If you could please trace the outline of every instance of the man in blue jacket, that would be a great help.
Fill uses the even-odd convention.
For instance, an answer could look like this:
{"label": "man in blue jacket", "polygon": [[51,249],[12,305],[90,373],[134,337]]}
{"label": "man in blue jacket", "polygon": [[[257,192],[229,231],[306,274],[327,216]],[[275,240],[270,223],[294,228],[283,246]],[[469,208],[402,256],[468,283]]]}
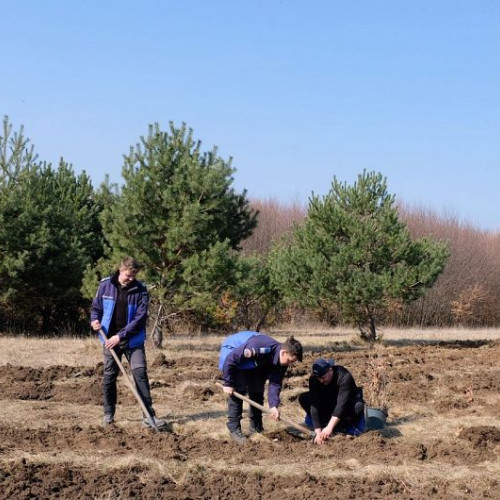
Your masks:
{"label": "man in blue jacket", "polygon": [[[116,384],[119,368],[109,349],[114,349],[120,361],[124,353],[129,363],[138,392],[150,414],[159,428],[165,426],[166,422],[156,418],[152,405],[145,353],[146,325],[149,297],[146,287],[135,278],[142,267],[133,257],[125,257],[121,262],[118,270],[111,276],[103,279],[100,284],[91,306],[91,326],[96,331],[102,329],[108,338],[104,344],[104,375],[103,380],[104,426],[114,423],[114,419],[117,400],[117,389]],[[148,418],[143,418],[143,425],[149,425]]]}
{"label": "man in blue jacket", "polygon": [[[227,426],[233,439],[239,443],[245,442],[246,438],[241,429],[243,402],[234,395],[235,391],[244,395],[248,394],[249,398],[261,405],[263,404],[265,382],[269,379],[268,400],[271,415],[274,420],[279,420],[280,414],[278,407],[280,403],[280,394],[284,376],[288,366],[297,361],[302,361],[302,345],[292,335],[284,343],[280,343],[268,336],[254,332],[240,332],[254,334],[245,342],[232,350],[225,359],[222,366],[224,392],[228,394],[228,419]],[[263,433],[262,411],[250,405],[249,411],[250,425],[250,432]]]}

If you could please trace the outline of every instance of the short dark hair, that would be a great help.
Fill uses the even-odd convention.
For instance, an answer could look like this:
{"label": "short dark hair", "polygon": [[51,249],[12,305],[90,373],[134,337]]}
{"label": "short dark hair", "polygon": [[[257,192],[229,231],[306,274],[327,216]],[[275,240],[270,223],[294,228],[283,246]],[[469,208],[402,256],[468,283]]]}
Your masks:
{"label": "short dark hair", "polygon": [[297,357],[297,360],[301,362],[303,357],[303,349],[302,344],[291,335],[287,339],[283,345],[283,348],[290,354]]}
{"label": "short dark hair", "polygon": [[124,268],[128,270],[138,271],[142,269],[142,264],[134,258],[129,256],[127,256],[122,259],[120,263],[119,268]]}

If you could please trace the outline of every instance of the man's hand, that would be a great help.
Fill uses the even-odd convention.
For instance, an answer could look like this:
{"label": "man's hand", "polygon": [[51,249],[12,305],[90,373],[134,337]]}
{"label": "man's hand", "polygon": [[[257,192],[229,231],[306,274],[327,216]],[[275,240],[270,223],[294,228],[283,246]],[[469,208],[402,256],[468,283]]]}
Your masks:
{"label": "man's hand", "polygon": [[331,426],[326,426],[328,427],[323,428],[321,432],[322,440],[324,441],[328,440],[331,435],[333,431],[334,430],[329,427]]}
{"label": "man's hand", "polygon": [[328,440],[332,434],[335,427],[339,421],[338,417],[332,417],[330,421],[327,426],[322,429],[321,428],[315,429],[316,437],[315,435],[314,442],[316,444],[322,444]]}
{"label": "man's hand", "polygon": [[324,440],[324,439],[322,436],[322,429],[320,428],[316,429],[315,430],[314,444],[319,444],[317,445],[323,444]]}
{"label": "man's hand", "polygon": [[120,337],[117,335],[115,335],[106,340],[105,345],[105,346],[107,349],[111,349],[118,345],[120,341]]}
{"label": "man's hand", "polygon": [[223,386],[223,391],[227,394],[231,396],[234,392],[234,388],[232,387],[227,386]]}
{"label": "man's hand", "polygon": [[91,322],[91,326],[95,332],[96,331],[101,330],[102,326],[99,320],[95,320]]}
{"label": "man's hand", "polygon": [[332,433],[332,431],[330,431],[328,427],[323,428],[325,429],[318,428],[320,429],[315,429],[315,434],[314,443],[317,444],[323,444],[328,440]]}
{"label": "man's hand", "polygon": [[273,407],[271,408],[270,409],[270,413],[272,419],[273,417],[273,420],[278,421],[280,420],[280,413],[277,407]]}

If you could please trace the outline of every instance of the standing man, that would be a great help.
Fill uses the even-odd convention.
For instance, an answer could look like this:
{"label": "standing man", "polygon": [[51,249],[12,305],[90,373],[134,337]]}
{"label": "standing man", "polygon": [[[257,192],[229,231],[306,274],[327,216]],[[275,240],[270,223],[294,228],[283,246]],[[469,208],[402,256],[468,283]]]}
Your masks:
{"label": "standing man", "polygon": [[[113,275],[102,280],[92,303],[91,312],[91,325],[94,331],[103,330],[107,338],[104,344],[104,375],[103,380],[104,426],[111,425],[114,421],[117,399],[117,391],[116,382],[119,371],[119,367],[111,354],[110,349],[114,349],[120,361],[124,353],[128,360],[138,392],[150,414],[158,427],[166,426],[166,422],[156,418],[152,405],[145,353],[146,325],[149,297],[146,287],[140,282],[135,279],[142,266],[134,258],[126,256],[121,262],[118,270]],[[150,426],[148,418],[143,418],[143,425]]]}
{"label": "standing man", "polygon": [[364,404],[362,396],[362,390],[356,386],[353,376],[346,368],[336,365],[333,360],[317,359],[312,366],[312,373],[309,380],[309,391],[300,395],[299,402],[306,413],[306,424],[313,427],[316,435],[314,440],[315,444],[323,444],[334,432],[341,432],[353,435],[359,435],[364,429]]}
{"label": "standing man", "polygon": [[[233,439],[240,444],[245,442],[246,438],[241,429],[241,423],[243,407],[243,401],[234,395],[235,391],[244,395],[248,394],[249,398],[262,406],[264,399],[264,389],[266,380],[269,380],[268,401],[271,415],[274,420],[279,420],[280,414],[278,407],[280,403],[280,394],[284,376],[288,366],[297,361],[302,361],[302,344],[291,335],[284,343],[280,343],[268,336],[254,332],[242,332],[227,338],[236,337],[246,333],[247,341],[231,350],[221,365],[224,390],[229,396],[228,401],[228,419],[227,426]],[[249,411],[250,425],[250,432],[263,433],[262,411],[250,405]]]}

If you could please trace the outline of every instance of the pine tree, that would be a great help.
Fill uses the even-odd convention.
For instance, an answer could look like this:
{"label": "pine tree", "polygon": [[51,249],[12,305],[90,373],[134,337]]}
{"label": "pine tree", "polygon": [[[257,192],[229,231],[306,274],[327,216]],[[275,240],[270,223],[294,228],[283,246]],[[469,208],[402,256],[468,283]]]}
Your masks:
{"label": "pine tree", "polygon": [[89,263],[98,259],[102,253],[101,231],[98,216],[99,208],[94,199],[93,188],[85,172],[76,177],[71,167],[61,159],[57,170],[46,164],[23,164],[16,172],[16,176],[1,187],[0,206],[0,302],[3,306],[4,313],[14,324],[22,322],[29,328],[38,323],[42,333],[47,334],[54,325],[78,323],[78,310],[82,305],[82,298],[79,290],[85,266]]}
{"label": "pine tree", "polygon": [[8,117],[4,116],[3,120],[2,135],[0,135],[0,187],[5,187],[16,180],[18,173],[23,169],[35,164],[38,158],[34,151],[34,146],[29,144],[31,140],[24,136],[24,128],[22,125],[18,132],[13,132],[11,124]]}
{"label": "pine tree", "polygon": [[239,195],[232,187],[234,171],[230,162],[219,158],[216,147],[209,152],[202,152],[201,143],[193,140],[192,130],[183,125],[178,129],[171,122],[169,132],[162,131],[158,124],[151,125],[148,132],[125,157],[122,172],[124,184],[119,195],[103,212],[102,221],[111,250],[109,257],[115,261],[123,254],[133,255],[145,265],[144,279],[148,282],[164,318],[187,317],[191,315],[201,324],[209,323],[217,300],[235,278],[234,269],[240,242],[250,235],[256,224],[256,214],[249,209],[245,191]]}
{"label": "pine tree", "polygon": [[281,290],[287,301],[324,311],[336,311],[342,319],[354,322],[358,327],[362,338],[373,342],[377,337],[376,324],[391,301],[411,302],[420,297],[436,280],[444,268],[448,253],[446,245],[428,239],[412,240],[394,205],[395,197],[387,192],[386,179],[379,173],[364,171],[352,186],[340,182],[334,177],[330,192],[322,198],[312,195],[304,224],[295,228],[294,243],[290,246],[275,249],[270,260],[272,282]]}

